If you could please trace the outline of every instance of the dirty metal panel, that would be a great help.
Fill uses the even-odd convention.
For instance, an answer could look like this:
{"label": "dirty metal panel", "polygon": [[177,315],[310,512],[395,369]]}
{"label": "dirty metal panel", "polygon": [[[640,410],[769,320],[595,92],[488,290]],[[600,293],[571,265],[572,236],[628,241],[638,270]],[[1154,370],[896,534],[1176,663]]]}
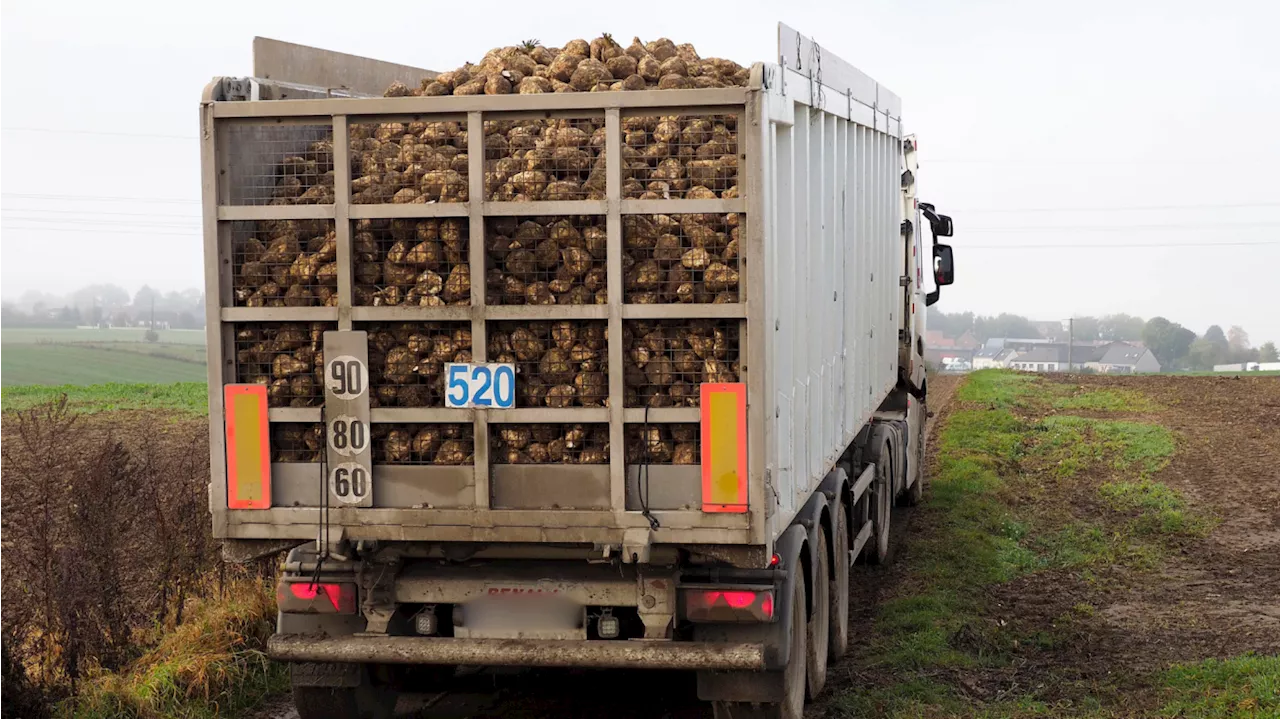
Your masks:
{"label": "dirty metal panel", "polygon": [[[372,469],[374,508],[432,509],[437,508],[466,508],[474,506],[474,470],[468,466],[429,467],[417,466],[389,466],[377,465]],[[274,505],[284,507],[317,507],[321,500],[321,467],[320,463],[280,462],[271,465],[271,492]]]}
{"label": "dirty metal panel", "polygon": [[368,96],[381,96],[388,86],[398,81],[412,88],[418,87],[423,79],[433,79],[438,73],[429,70],[256,36],[253,43],[254,77],[325,88],[344,88]]}
{"label": "dirty metal panel", "polygon": [[631,465],[627,467],[626,504],[628,510],[635,511],[645,506],[652,510],[699,510],[702,504],[701,465]]}
{"label": "dirty metal panel", "polygon": [[610,505],[610,488],[609,465],[588,466],[556,465],[493,465],[491,481],[494,507],[502,509],[607,509]]}

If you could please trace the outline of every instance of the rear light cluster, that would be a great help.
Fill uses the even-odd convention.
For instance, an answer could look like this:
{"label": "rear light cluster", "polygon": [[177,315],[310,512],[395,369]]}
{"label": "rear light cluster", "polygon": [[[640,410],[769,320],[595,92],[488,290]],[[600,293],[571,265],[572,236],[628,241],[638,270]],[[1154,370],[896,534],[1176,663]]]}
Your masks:
{"label": "rear light cluster", "polygon": [[356,583],[313,582],[304,579],[296,581],[284,580],[277,586],[277,603],[279,611],[289,613],[334,614],[353,614],[357,612]]}
{"label": "rear light cluster", "polygon": [[774,595],[772,589],[757,590],[739,589],[684,589],[682,593],[686,619],[692,622],[715,623],[734,623],[769,622],[774,620]]}

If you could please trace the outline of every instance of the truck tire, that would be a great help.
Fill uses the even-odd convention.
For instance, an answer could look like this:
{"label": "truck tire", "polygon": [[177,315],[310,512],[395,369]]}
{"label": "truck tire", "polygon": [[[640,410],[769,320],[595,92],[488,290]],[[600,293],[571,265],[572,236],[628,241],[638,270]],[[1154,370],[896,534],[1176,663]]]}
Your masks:
{"label": "truck tire", "polygon": [[850,600],[849,555],[850,536],[846,508],[842,502],[833,518],[833,551],[834,563],[829,594],[831,599],[829,641],[829,660],[837,661],[846,655],[849,645],[849,604]]}
{"label": "truck tire", "polygon": [[892,449],[887,438],[882,438],[870,458],[876,465],[876,477],[871,488],[872,495],[871,499],[872,521],[874,523],[872,540],[867,543],[865,558],[869,564],[883,564],[888,561],[889,553],[890,526],[893,498]]}
{"label": "truck tire", "polygon": [[361,667],[361,682],[354,687],[293,686],[293,700],[300,719],[390,719],[393,715],[397,697],[395,692],[385,687],[374,685],[367,667]]}
{"label": "truck tire", "polygon": [[712,706],[714,719],[803,719],[805,702],[807,657],[806,604],[807,598],[803,581],[797,578],[792,592],[791,611],[791,630],[789,660],[787,666],[782,670],[783,700],[776,703],[762,703],[723,701],[713,701]]}
{"label": "truck tire", "polygon": [[828,554],[828,541],[825,533],[819,528],[817,535],[817,565],[813,568],[814,610],[807,623],[807,642],[806,693],[811,700],[818,697],[825,685],[828,661],[831,613],[830,570]]}

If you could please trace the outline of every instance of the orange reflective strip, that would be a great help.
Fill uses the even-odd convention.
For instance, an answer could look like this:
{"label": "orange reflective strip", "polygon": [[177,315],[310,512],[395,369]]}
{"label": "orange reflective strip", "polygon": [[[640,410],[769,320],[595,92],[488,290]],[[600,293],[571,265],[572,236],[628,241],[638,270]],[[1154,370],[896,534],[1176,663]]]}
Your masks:
{"label": "orange reflective strip", "polygon": [[701,432],[702,512],[747,512],[747,476],[746,387],[743,383],[706,384],[700,385]]}
{"label": "orange reflective strip", "polygon": [[227,506],[233,509],[266,509],[271,507],[270,487],[269,438],[267,404],[267,387],[256,384],[225,385],[224,392],[224,409],[226,440],[228,489]]}

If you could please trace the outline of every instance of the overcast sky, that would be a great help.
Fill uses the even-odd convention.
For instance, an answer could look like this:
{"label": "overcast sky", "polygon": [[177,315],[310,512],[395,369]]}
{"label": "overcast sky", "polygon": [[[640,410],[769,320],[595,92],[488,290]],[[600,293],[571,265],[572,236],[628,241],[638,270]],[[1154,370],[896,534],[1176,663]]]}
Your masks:
{"label": "overcast sky", "polygon": [[1280,55],[1273,36],[1280,17],[1279,2],[1080,1],[1068,3],[907,0],[864,2],[602,3],[591,13],[586,3],[366,4],[313,0],[307,3],[55,3],[5,2],[2,21],[2,295],[8,299],[34,289],[61,293],[91,282],[115,282],[132,291],[145,282],[169,290],[201,285],[197,108],[202,87],[215,75],[249,75],[254,34],[441,70],[479,59],[489,48],[533,37],[552,45],[610,30],[625,46],[633,35],[694,43],[704,56],[724,56],[741,62],[776,61],[776,22],[781,19],[900,94],[908,128],[921,138],[921,196],[955,217],[958,282],[944,293],[943,310],[1010,311],[1041,319],[1116,312],[1166,316],[1200,333],[1211,323],[1244,325],[1255,343],[1280,337],[1276,289],[1280,263]]}

